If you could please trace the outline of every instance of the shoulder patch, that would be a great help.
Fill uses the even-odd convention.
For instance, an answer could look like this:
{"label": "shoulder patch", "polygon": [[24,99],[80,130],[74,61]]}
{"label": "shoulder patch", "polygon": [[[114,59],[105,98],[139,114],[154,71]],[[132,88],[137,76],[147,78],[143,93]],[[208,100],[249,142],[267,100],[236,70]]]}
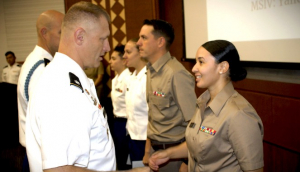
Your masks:
{"label": "shoulder patch", "polygon": [[7,65],[2,68],[7,68],[9,66]]}
{"label": "shoulder patch", "polygon": [[84,92],[80,81],[78,77],[74,74],[70,72],[69,71],[70,82],[70,86],[74,86],[78,88],[82,91],[82,94]]}
{"label": "shoulder patch", "polygon": [[50,62],[50,60],[45,58],[44,59],[44,63],[46,67]]}

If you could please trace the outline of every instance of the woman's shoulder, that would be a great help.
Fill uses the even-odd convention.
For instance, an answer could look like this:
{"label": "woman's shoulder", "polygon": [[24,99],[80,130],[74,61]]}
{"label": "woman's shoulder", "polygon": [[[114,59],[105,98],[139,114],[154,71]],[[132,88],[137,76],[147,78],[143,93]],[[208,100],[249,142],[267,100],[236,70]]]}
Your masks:
{"label": "woman's shoulder", "polygon": [[246,99],[240,94],[236,91],[235,91],[233,95],[229,98],[224,108],[227,108],[228,112],[230,112],[231,119],[232,118],[241,118],[246,117],[246,118],[250,117],[258,119],[259,117],[254,107],[250,104],[248,100]]}

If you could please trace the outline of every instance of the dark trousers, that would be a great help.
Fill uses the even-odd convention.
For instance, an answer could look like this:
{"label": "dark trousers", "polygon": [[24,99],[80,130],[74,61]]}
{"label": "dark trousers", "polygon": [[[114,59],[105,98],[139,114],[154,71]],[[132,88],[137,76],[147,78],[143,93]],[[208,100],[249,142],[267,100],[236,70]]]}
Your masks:
{"label": "dark trousers", "polygon": [[130,136],[131,135],[128,135],[129,143],[129,150],[131,162],[134,161],[142,161],[143,159],[144,154],[145,150],[145,146],[146,142],[145,140],[132,140]]}
{"label": "dark trousers", "polygon": [[101,104],[104,108],[107,115],[107,120],[110,130],[110,131],[113,136],[113,131],[114,127],[113,126],[114,122],[114,118],[113,111],[112,101],[110,97],[104,97],[100,99],[100,102]]}
{"label": "dark trousers", "polygon": [[131,169],[131,165],[127,165],[127,161],[129,152],[128,145],[128,138],[126,135],[126,125],[127,119],[125,118],[114,118],[114,125],[113,137],[115,146],[116,156],[117,169],[120,170],[126,170]]}
{"label": "dark trousers", "polygon": [[24,161],[23,159],[22,168],[22,172],[29,172],[30,171],[29,168],[29,164],[27,156],[27,154],[25,151]]}

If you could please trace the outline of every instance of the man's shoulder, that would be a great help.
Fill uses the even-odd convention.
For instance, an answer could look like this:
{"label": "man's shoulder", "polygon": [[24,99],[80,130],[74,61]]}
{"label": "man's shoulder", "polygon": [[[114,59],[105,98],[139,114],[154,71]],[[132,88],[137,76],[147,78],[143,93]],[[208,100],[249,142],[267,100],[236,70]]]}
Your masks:
{"label": "man's shoulder", "polygon": [[177,58],[172,56],[170,60],[166,63],[165,67],[171,69],[173,71],[174,75],[175,73],[184,71],[188,72],[184,66],[176,59]]}
{"label": "man's shoulder", "polygon": [[45,51],[44,49],[39,47],[35,47],[33,51],[27,56],[23,65],[22,66],[22,67],[26,66],[24,67],[29,67],[33,65],[37,62],[41,60],[44,60],[45,58],[48,59],[45,56],[46,49]]}

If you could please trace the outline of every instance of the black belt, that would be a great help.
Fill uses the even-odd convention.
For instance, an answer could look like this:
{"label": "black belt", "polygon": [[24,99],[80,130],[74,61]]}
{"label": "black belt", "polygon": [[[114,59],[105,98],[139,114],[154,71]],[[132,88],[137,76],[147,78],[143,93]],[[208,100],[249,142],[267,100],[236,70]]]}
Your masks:
{"label": "black belt", "polygon": [[166,149],[170,147],[176,146],[180,144],[185,141],[185,138],[184,138],[180,140],[175,142],[158,142],[160,141],[151,140],[151,144],[152,148],[156,151],[162,149]]}

